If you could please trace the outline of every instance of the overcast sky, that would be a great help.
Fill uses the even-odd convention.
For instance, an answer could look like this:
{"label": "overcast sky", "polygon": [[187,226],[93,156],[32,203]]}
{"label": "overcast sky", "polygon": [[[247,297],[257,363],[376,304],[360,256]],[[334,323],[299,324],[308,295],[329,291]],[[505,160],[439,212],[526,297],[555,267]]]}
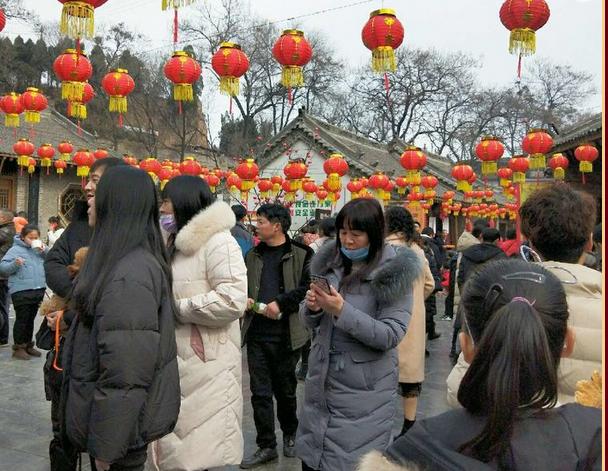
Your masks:
{"label": "overcast sky", "polygon": [[[361,43],[360,32],[371,11],[381,7],[394,8],[405,29],[406,34],[404,44],[420,48],[434,48],[440,51],[465,51],[481,59],[483,67],[479,74],[480,81],[487,84],[512,84],[516,77],[516,57],[508,53],[508,32],[500,22],[498,15],[502,0],[401,0],[388,1],[372,0],[308,0],[304,2],[294,2],[286,0],[251,0],[251,12],[273,21],[297,17],[328,9],[335,10],[296,19],[303,30],[322,30],[335,47],[336,53],[353,65],[369,61],[370,53]],[[537,55],[549,58],[555,62],[571,65],[592,74],[599,94],[585,107],[593,111],[601,111],[602,57],[602,0],[548,0],[552,15],[548,22],[537,34]],[[170,52],[172,13],[160,11],[161,0],[110,0],[96,11],[97,24],[110,24],[122,21],[148,38],[153,47],[164,47],[168,56]],[[25,6],[37,12],[43,20],[59,20],[61,5],[57,0],[23,0]],[[12,38],[18,33],[29,31],[23,24],[8,24],[4,32]],[[225,104],[216,100],[212,108],[218,108],[217,115],[224,109]],[[218,5],[220,0],[197,0],[212,5]],[[280,23],[280,28],[288,28],[293,22],[287,21]],[[181,15],[187,15],[194,7],[181,9]],[[526,77],[524,60],[523,82]]]}

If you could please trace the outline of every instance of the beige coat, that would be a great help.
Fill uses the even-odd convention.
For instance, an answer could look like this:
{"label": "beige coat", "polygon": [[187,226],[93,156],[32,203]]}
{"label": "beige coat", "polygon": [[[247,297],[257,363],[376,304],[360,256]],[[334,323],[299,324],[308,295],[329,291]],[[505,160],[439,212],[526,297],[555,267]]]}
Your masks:
{"label": "beige coat", "polygon": [[394,246],[406,246],[412,249],[423,263],[424,274],[415,281],[413,287],[413,303],[411,319],[405,336],[398,346],[399,362],[399,383],[421,383],[424,379],[426,326],[425,299],[434,291],[435,283],[423,250],[416,244],[408,244],[405,239],[397,234],[392,234],[386,238],[386,242]]}
{"label": "beige coat", "polygon": [[240,464],[243,453],[242,418],[243,405],[239,317],[243,316],[247,300],[247,281],[246,270],[239,245],[229,232],[236,221],[230,206],[222,202],[216,202],[196,215],[176,236],[177,251],[173,261],[174,293],[178,310],[176,329],[176,336],[182,400],[178,421],[173,433],[152,444],[149,451],[148,469],[167,471],[191,471]]}
{"label": "beige coat", "polygon": [[[541,264],[563,281],[562,285],[566,293],[569,312],[569,325],[575,332],[575,345],[572,355],[568,358],[561,358],[558,374],[558,400],[561,405],[574,401],[574,396],[577,381],[590,379],[594,371],[602,372],[602,315],[602,273],[582,265],[554,262],[542,262]],[[448,377],[447,382],[447,402],[452,407],[459,407],[457,396],[459,385],[469,366],[461,354],[456,365]],[[575,284],[567,282],[576,280]]]}

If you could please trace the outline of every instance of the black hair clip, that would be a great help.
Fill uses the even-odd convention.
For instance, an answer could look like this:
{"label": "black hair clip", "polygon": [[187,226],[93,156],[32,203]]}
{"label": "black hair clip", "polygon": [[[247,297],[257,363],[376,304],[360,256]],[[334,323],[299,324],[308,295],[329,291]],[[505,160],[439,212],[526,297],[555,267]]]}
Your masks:
{"label": "black hair clip", "polygon": [[535,272],[515,272],[502,276],[502,280],[517,280],[528,281],[541,284],[544,284],[546,280],[546,276],[543,274]]}

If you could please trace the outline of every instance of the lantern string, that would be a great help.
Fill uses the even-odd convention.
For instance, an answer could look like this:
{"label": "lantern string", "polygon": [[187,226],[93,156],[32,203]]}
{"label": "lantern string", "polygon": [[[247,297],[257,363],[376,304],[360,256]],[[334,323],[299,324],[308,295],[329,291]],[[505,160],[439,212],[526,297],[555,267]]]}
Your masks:
{"label": "lantern string", "polygon": [[180,114],[181,115],[183,110],[182,109],[182,102],[180,101],[178,101],[178,114]]}
{"label": "lantern string", "polygon": [[177,45],[178,39],[178,10],[176,7],[174,10],[173,29],[173,43]]}
{"label": "lantern string", "polygon": [[522,56],[520,52],[518,59],[518,64],[517,69],[518,79],[522,78],[521,77],[521,72],[522,60]]}
{"label": "lantern string", "polygon": [[229,103],[229,112],[231,116],[233,113],[233,101],[232,96],[230,96]]}

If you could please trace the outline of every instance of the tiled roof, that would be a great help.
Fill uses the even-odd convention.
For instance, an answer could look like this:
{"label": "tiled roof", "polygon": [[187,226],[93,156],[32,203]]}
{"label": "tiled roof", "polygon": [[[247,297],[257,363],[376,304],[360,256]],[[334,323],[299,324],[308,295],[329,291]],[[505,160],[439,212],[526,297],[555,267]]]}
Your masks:
{"label": "tiled roof", "polygon": [[557,147],[575,141],[583,139],[592,134],[602,131],[602,113],[599,113],[591,117],[582,121],[567,129],[555,137],[554,142],[554,146]]}

